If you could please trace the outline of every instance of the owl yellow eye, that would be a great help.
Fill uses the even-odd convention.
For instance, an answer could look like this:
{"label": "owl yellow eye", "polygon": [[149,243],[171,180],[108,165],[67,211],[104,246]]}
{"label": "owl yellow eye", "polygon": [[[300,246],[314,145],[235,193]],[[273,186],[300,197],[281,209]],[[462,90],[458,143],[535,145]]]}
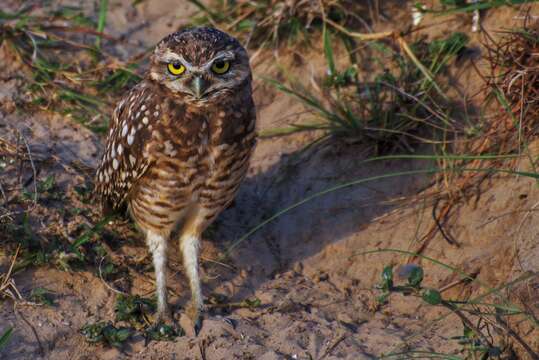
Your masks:
{"label": "owl yellow eye", "polygon": [[168,71],[173,75],[180,75],[185,72],[185,68],[186,69],[184,65],[180,63],[169,63],[168,66]]}
{"label": "owl yellow eye", "polygon": [[222,74],[226,73],[229,70],[230,66],[230,61],[218,60],[214,62],[211,68],[214,73],[218,74]]}

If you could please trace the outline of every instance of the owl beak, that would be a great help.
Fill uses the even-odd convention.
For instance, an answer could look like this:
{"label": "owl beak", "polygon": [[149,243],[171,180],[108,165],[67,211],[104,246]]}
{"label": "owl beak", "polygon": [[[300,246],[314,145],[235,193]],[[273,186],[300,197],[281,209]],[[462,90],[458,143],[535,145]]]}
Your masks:
{"label": "owl beak", "polygon": [[202,98],[209,85],[206,80],[203,79],[202,76],[195,76],[191,82],[191,89],[196,98],[198,99]]}

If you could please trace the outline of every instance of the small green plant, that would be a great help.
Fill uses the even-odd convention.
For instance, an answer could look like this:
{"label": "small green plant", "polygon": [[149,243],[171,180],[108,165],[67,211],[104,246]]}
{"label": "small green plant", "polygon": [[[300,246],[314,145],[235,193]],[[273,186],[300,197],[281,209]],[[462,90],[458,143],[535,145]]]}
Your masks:
{"label": "small green plant", "polygon": [[[313,120],[283,128],[267,131],[261,136],[272,136],[285,135],[296,132],[318,130],[323,132],[319,140],[324,140],[330,137],[343,138],[347,141],[359,141],[371,143],[376,153],[393,152],[397,147],[407,151],[414,151],[413,143],[430,144],[442,144],[448,133],[460,131],[443,105],[447,100],[436,79],[443,75],[447,66],[466,46],[468,39],[464,34],[455,33],[448,37],[428,43],[420,40],[409,48],[419,55],[411,57],[398,52],[381,42],[369,42],[370,54],[363,54],[382,65],[382,69],[378,72],[369,71],[364,79],[359,79],[358,64],[354,62],[341,71],[337,68],[333,53],[333,47],[329,29],[323,28],[323,43],[327,66],[327,76],[317,80],[317,86],[312,90],[303,86],[301,82],[291,79],[286,83],[269,80],[277,89],[301,101],[311,112]],[[418,57],[423,63],[418,65]]]}
{"label": "small green plant", "polygon": [[377,299],[382,304],[386,304],[391,294],[397,293],[409,296],[414,296],[419,298],[428,305],[445,307],[456,314],[460,318],[463,323],[463,336],[455,337],[469,356],[468,359],[474,359],[478,356],[482,359],[487,359],[501,354],[502,350],[497,346],[493,345],[491,341],[482,333],[481,329],[474,326],[472,321],[467,313],[474,315],[480,312],[471,305],[469,309],[463,307],[467,302],[445,299],[437,289],[424,287],[422,283],[424,274],[423,270],[420,266],[413,264],[407,264],[401,270],[401,277],[407,278],[404,284],[395,284],[393,266],[386,266],[383,270],[381,276],[382,280],[379,287],[382,293]]}
{"label": "small green plant", "polygon": [[[33,6],[28,6],[16,13],[0,12],[0,45],[7,44],[7,48],[29,69],[27,91],[32,99],[25,104],[31,107],[56,112],[69,117],[96,131],[104,131],[107,127],[112,104],[125,88],[133,84],[141,78],[135,73],[136,63],[126,63],[114,58],[102,51],[103,39],[111,39],[103,31],[107,13],[107,1],[101,0],[99,13],[96,21],[91,17],[84,15],[81,9],[74,7],[62,7],[54,11],[47,10],[39,15],[33,13]],[[80,33],[87,35],[81,39]],[[94,39],[93,43],[87,39]]]}
{"label": "small green plant", "polygon": [[[55,179],[55,175],[48,175],[44,180],[40,180],[37,185],[37,189],[40,199],[44,198],[52,200],[58,200],[62,199],[62,193],[58,190]],[[34,196],[33,192],[27,191],[25,188],[22,193],[23,197],[28,200],[33,200]]]}
{"label": "small green plant", "polygon": [[121,347],[125,341],[131,337],[133,333],[131,329],[123,327],[118,328],[113,325],[109,322],[96,322],[98,323],[86,324],[81,330],[81,334],[85,337],[88,342],[93,343],[97,343],[101,342],[115,347]]}
{"label": "small green plant", "polygon": [[104,226],[111,220],[108,217],[103,219],[92,227],[83,231],[71,244],[66,243],[57,237],[50,239],[50,241],[43,243],[39,241],[34,234],[30,225],[28,214],[25,214],[21,226],[14,226],[12,231],[13,235],[23,247],[24,250],[14,268],[15,272],[30,266],[40,266],[48,264],[54,265],[59,269],[63,271],[71,271],[82,268],[88,261],[95,258],[95,253],[99,248],[94,249],[87,245],[95,240],[96,236],[104,230]]}
{"label": "small green plant", "polygon": [[32,290],[29,297],[29,300],[36,303],[45,305],[49,306],[53,306],[54,304],[54,300],[52,292],[51,292],[45,288],[39,287],[32,289]]}
{"label": "small green plant", "polygon": [[152,299],[143,298],[137,295],[118,295],[115,306],[116,321],[129,323],[130,327],[117,327],[110,322],[106,322],[102,321],[85,325],[80,332],[86,337],[87,341],[93,343],[102,342],[115,347],[121,347],[123,343],[135,333],[139,333],[143,335],[147,341],[151,340],[162,341],[170,341],[179,336],[184,335],[182,330],[163,323],[153,324],[149,317],[155,312],[156,306],[156,302]]}
{"label": "small green plant", "polygon": [[243,308],[254,309],[262,306],[261,300],[257,298],[247,299],[237,302],[230,302],[228,297],[224,295],[217,293],[211,293],[205,301],[207,306],[212,309],[220,309],[221,311],[228,312],[234,309]]}
{"label": "small green plant", "polygon": [[143,298],[138,295],[125,295],[119,294],[116,300],[115,311],[117,321],[124,321],[128,322],[134,326],[148,325],[150,323],[149,319],[149,315],[155,312],[156,306],[155,300],[151,299]]}
{"label": "small green plant", "polygon": [[173,341],[176,337],[184,335],[183,330],[181,328],[177,330],[171,326],[166,324],[158,324],[155,326],[151,326],[147,328],[144,332],[145,338],[149,340],[162,341]]}

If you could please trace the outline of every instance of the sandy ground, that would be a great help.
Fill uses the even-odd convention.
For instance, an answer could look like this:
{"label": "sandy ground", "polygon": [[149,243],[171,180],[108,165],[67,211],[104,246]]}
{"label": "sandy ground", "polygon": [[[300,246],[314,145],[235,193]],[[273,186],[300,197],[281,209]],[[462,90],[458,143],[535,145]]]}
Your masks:
{"label": "sandy ground", "polygon": [[[225,266],[211,261],[248,230],[281,209],[330,186],[353,179],[425,167],[425,163],[407,162],[362,163],[369,153],[362,145],[333,145],[306,152],[299,152],[312,139],[312,135],[296,135],[283,139],[259,140],[249,175],[234,204],[222,214],[202,246],[204,294],[220,293],[233,302],[256,296],[264,306],[254,309],[238,309],[225,313],[207,311],[199,337],[182,336],[173,341],[153,341],[146,345],[142,336],[133,337],[122,350],[87,343],[78,330],[89,321],[114,319],[115,295],[99,277],[95,269],[67,272],[49,266],[27,269],[13,276],[22,295],[28,295],[33,288],[44,287],[54,292],[54,307],[15,306],[9,301],[0,302],[0,333],[9,326],[15,327],[14,337],[0,354],[1,359],[375,359],[386,353],[410,348],[457,354],[462,347],[452,337],[462,335],[462,324],[454,314],[439,320],[447,311],[442,308],[426,305],[416,298],[392,295],[387,306],[377,308],[375,287],[385,264],[406,264],[408,257],[391,253],[360,255],[363,251],[384,248],[415,250],[433,224],[431,202],[417,200],[430,182],[427,176],[396,177],[345,189],[314,200],[273,221],[238,246]],[[477,197],[455,209],[445,227],[460,246],[451,245],[438,233],[425,248],[422,254],[459,268],[492,287],[511,281],[527,271],[537,271],[539,255],[539,231],[534,210],[539,200],[536,182],[525,178],[493,177],[481,187]],[[75,161],[94,168],[104,139],[62,117],[45,113],[23,114],[7,111],[5,106],[0,113],[0,131],[14,125],[26,135],[36,156],[55,158],[40,176],[53,173],[68,198],[73,195],[74,187],[85,182],[73,165]],[[126,54],[148,47],[186,21],[193,9],[182,1],[145,1],[127,12],[125,2],[113,1],[106,31],[115,36],[129,33],[129,41],[114,50]],[[275,58],[261,55],[255,62],[255,93],[261,130],[296,121],[303,108],[291,99],[274,91],[261,80],[261,76],[273,74]],[[149,262],[141,236],[132,231],[124,243],[110,243],[118,259],[128,263]],[[173,296],[171,300],[178,312],[186,303],[188,292],[177,254],[173,254],[169,282]],[[457,275],[428,261],[415,259],[425,270],[425,286],[440,288],[459,280]],[[489,31],[511,26],[517,12],[504,9],[483,14],[483,24]],[[508,295],[516,295],[530,307],[537,309],[539,278],[532,278],[521,287],[506,290]],[[10,79],[8,68],[0,78],[0,101],[5,105],[18,96],[18,80]],[[131,279],[130,293],[147,294],[153,290],[151,269]],[[485,291],[475,283],[453,286],[443,295],[463,298],[474,297]],[[539,335],[524,323],[514,325],[532,348],[539,352]],[[72,223],[49,213],[44,205],[35,211],[42,214],[41,224],[55,224],[68,230]],[[470,26],[469,17],[462,17],[430,32],[432,36]],[[295,71],[306,73],[324,64],[319,49],[304,50],[314,55],[311,64],[296,64]],[[478,86],[470,71],[459,71],[455,75],[464,88],[472,90]],[[391,28],[395,23],[410,24],[409,13],[400,11],[392,20],[379,24],[380,29]],[[10,253],[0,253],[2,272],[8,266]],[[515,343],[516,358],[528,358]],[[290,61],[286,54],[282,54],[282,62]]]}

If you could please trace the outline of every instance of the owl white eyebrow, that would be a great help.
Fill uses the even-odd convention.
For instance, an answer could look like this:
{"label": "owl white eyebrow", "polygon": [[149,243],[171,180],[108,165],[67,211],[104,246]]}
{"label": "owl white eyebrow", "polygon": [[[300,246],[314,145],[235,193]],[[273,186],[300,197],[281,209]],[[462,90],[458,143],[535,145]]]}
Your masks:
{"label": "owl white eyebrow", "polygon": [[166,63],[174,63],[179,62],[190,72],[197,71],[204,68],[205,67],[200,67],[191,65],[190,63],[186,61],[184,57],[178,54],[168,51],[162,56],[163,61]]}
{"label": "owl white eyebrow", "polygon": [[235,59],[235,55],[234,52],[230,51],[222,51],[215,56],[209,61],[205,64],[213,63],[215,61],[220,59],[226,61],[233,60]]}
{"label": "owl white eyebrow", "polygon": [[213,64],[216,60],[230,61],[235,59],[235,55],[233,52],[229,51],[224,51],[219,53],[210,60],[203,65],[199,67],[194,67],[196,66],[191,67],[194,69],[201,70],[208,70]]}
{"label": "owl white eyebrow", "polygon": [[180,62],[185,65],[186,64],[188,64],[182,56],[178,54],[174,53],[169,50],[164,54],[162,56],[162,60],[167,63]]}
{"label": "owl white eyebrow", "polygon": [[195,66],[186,61],[183,56],[175,53],[169,50],[164,54],[163,54],[162,58],[165,63],[170,63],[179,62],[184,65],[189,72],[195,72],[203,70],[207,70],[215,61],[221,59],[227,61],[235,59],[235,54],[231,51],[224,51],[219,53],[210,60],[201,66]]}

